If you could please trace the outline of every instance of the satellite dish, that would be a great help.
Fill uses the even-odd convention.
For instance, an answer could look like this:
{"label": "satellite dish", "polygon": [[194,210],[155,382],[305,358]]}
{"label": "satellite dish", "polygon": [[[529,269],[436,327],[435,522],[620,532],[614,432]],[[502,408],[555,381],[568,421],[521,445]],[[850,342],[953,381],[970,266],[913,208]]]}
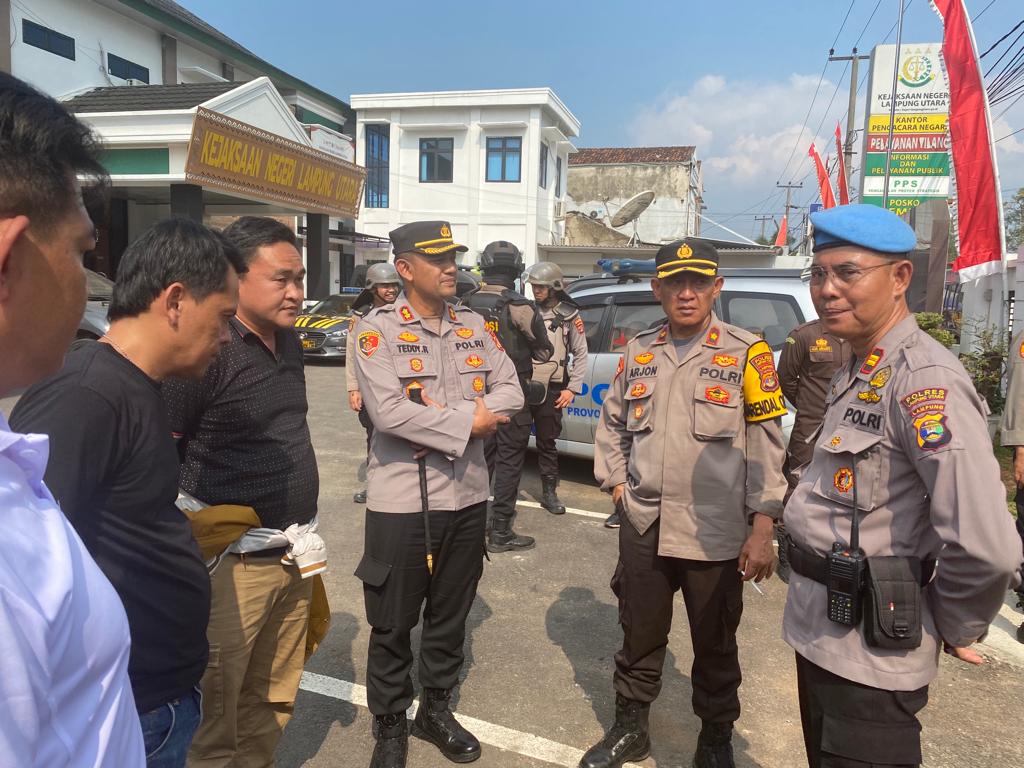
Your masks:
{"label": "satellite dish", "polygon": [[612,227],[620,227],[634,220],[648,208],[655,198],[654,192],[650,190],[646,190],[639,193],[630,198],[617,212],[611,219],[610,223]]}

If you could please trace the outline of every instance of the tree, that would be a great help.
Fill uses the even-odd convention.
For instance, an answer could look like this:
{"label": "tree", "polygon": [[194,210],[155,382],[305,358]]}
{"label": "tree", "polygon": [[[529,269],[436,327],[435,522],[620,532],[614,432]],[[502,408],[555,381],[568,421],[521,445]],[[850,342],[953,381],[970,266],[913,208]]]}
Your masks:
{"label": "tree", "polygon": [[1020,245],[1024,244],[1024,186],[1015,193],[1014,197],[1004,203],[1004,222],[1006,230],[1006,243],[1008,250],[1015,251]]}

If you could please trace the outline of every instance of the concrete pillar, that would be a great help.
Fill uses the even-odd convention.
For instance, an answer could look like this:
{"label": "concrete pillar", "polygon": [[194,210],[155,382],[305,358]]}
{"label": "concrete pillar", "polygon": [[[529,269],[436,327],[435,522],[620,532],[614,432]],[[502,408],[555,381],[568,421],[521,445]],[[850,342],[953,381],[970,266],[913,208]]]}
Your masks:
{"label": "concrete pillar", "polygon": [[306,298],[310,299],[319,300],[327,298],[330,294],[329,229],[329,216],[325,214],[306,213],[306,238],[305,236],[307,274],[306,279]]}
{"label": "concrete pillar", "polygon": [[0,0],[0,71],[7,73],[11,73],[11,6],[9,0]]}
{"label": "concrete pillar", "polygon": [[165,34],[161,36],[162,62],[161,72],[163,85],[178,85],[177,44],[176,38]]}
{"label": "concrete pillar", "polygon": [[171,215],[187,218],[201,223],[203,219],[203,210],[202,189],[199,185],[187,184],[170,184],[170,197]]}

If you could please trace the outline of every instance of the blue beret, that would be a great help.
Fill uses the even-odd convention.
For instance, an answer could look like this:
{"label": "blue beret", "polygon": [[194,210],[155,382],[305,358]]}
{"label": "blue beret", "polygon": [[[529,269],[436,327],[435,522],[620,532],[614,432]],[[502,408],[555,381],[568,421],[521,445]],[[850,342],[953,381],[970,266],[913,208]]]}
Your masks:
{"label": "blue beret", "polygon": [[813,226],[813,251],[817,251],[836,246],[853,245],[884,254],[903,255],[916,248],[917,240],[914,230],[898,216],[886,209],[871,204],[850,204],[830,208],[811,214],[810,219]]}

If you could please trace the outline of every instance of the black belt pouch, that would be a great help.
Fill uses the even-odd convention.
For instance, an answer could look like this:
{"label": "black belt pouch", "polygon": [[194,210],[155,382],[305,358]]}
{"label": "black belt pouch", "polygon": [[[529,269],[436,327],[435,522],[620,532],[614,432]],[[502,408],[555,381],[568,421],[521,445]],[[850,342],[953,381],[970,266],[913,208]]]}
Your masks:
{"label": "black belt pouch", "polygon": [[868,557],[868,575],[863,625],[865,642],[870,647],[885,649],[906,650],[918,648],[922,640],[922,610],[921,563],[918,558],[898,557]]}

